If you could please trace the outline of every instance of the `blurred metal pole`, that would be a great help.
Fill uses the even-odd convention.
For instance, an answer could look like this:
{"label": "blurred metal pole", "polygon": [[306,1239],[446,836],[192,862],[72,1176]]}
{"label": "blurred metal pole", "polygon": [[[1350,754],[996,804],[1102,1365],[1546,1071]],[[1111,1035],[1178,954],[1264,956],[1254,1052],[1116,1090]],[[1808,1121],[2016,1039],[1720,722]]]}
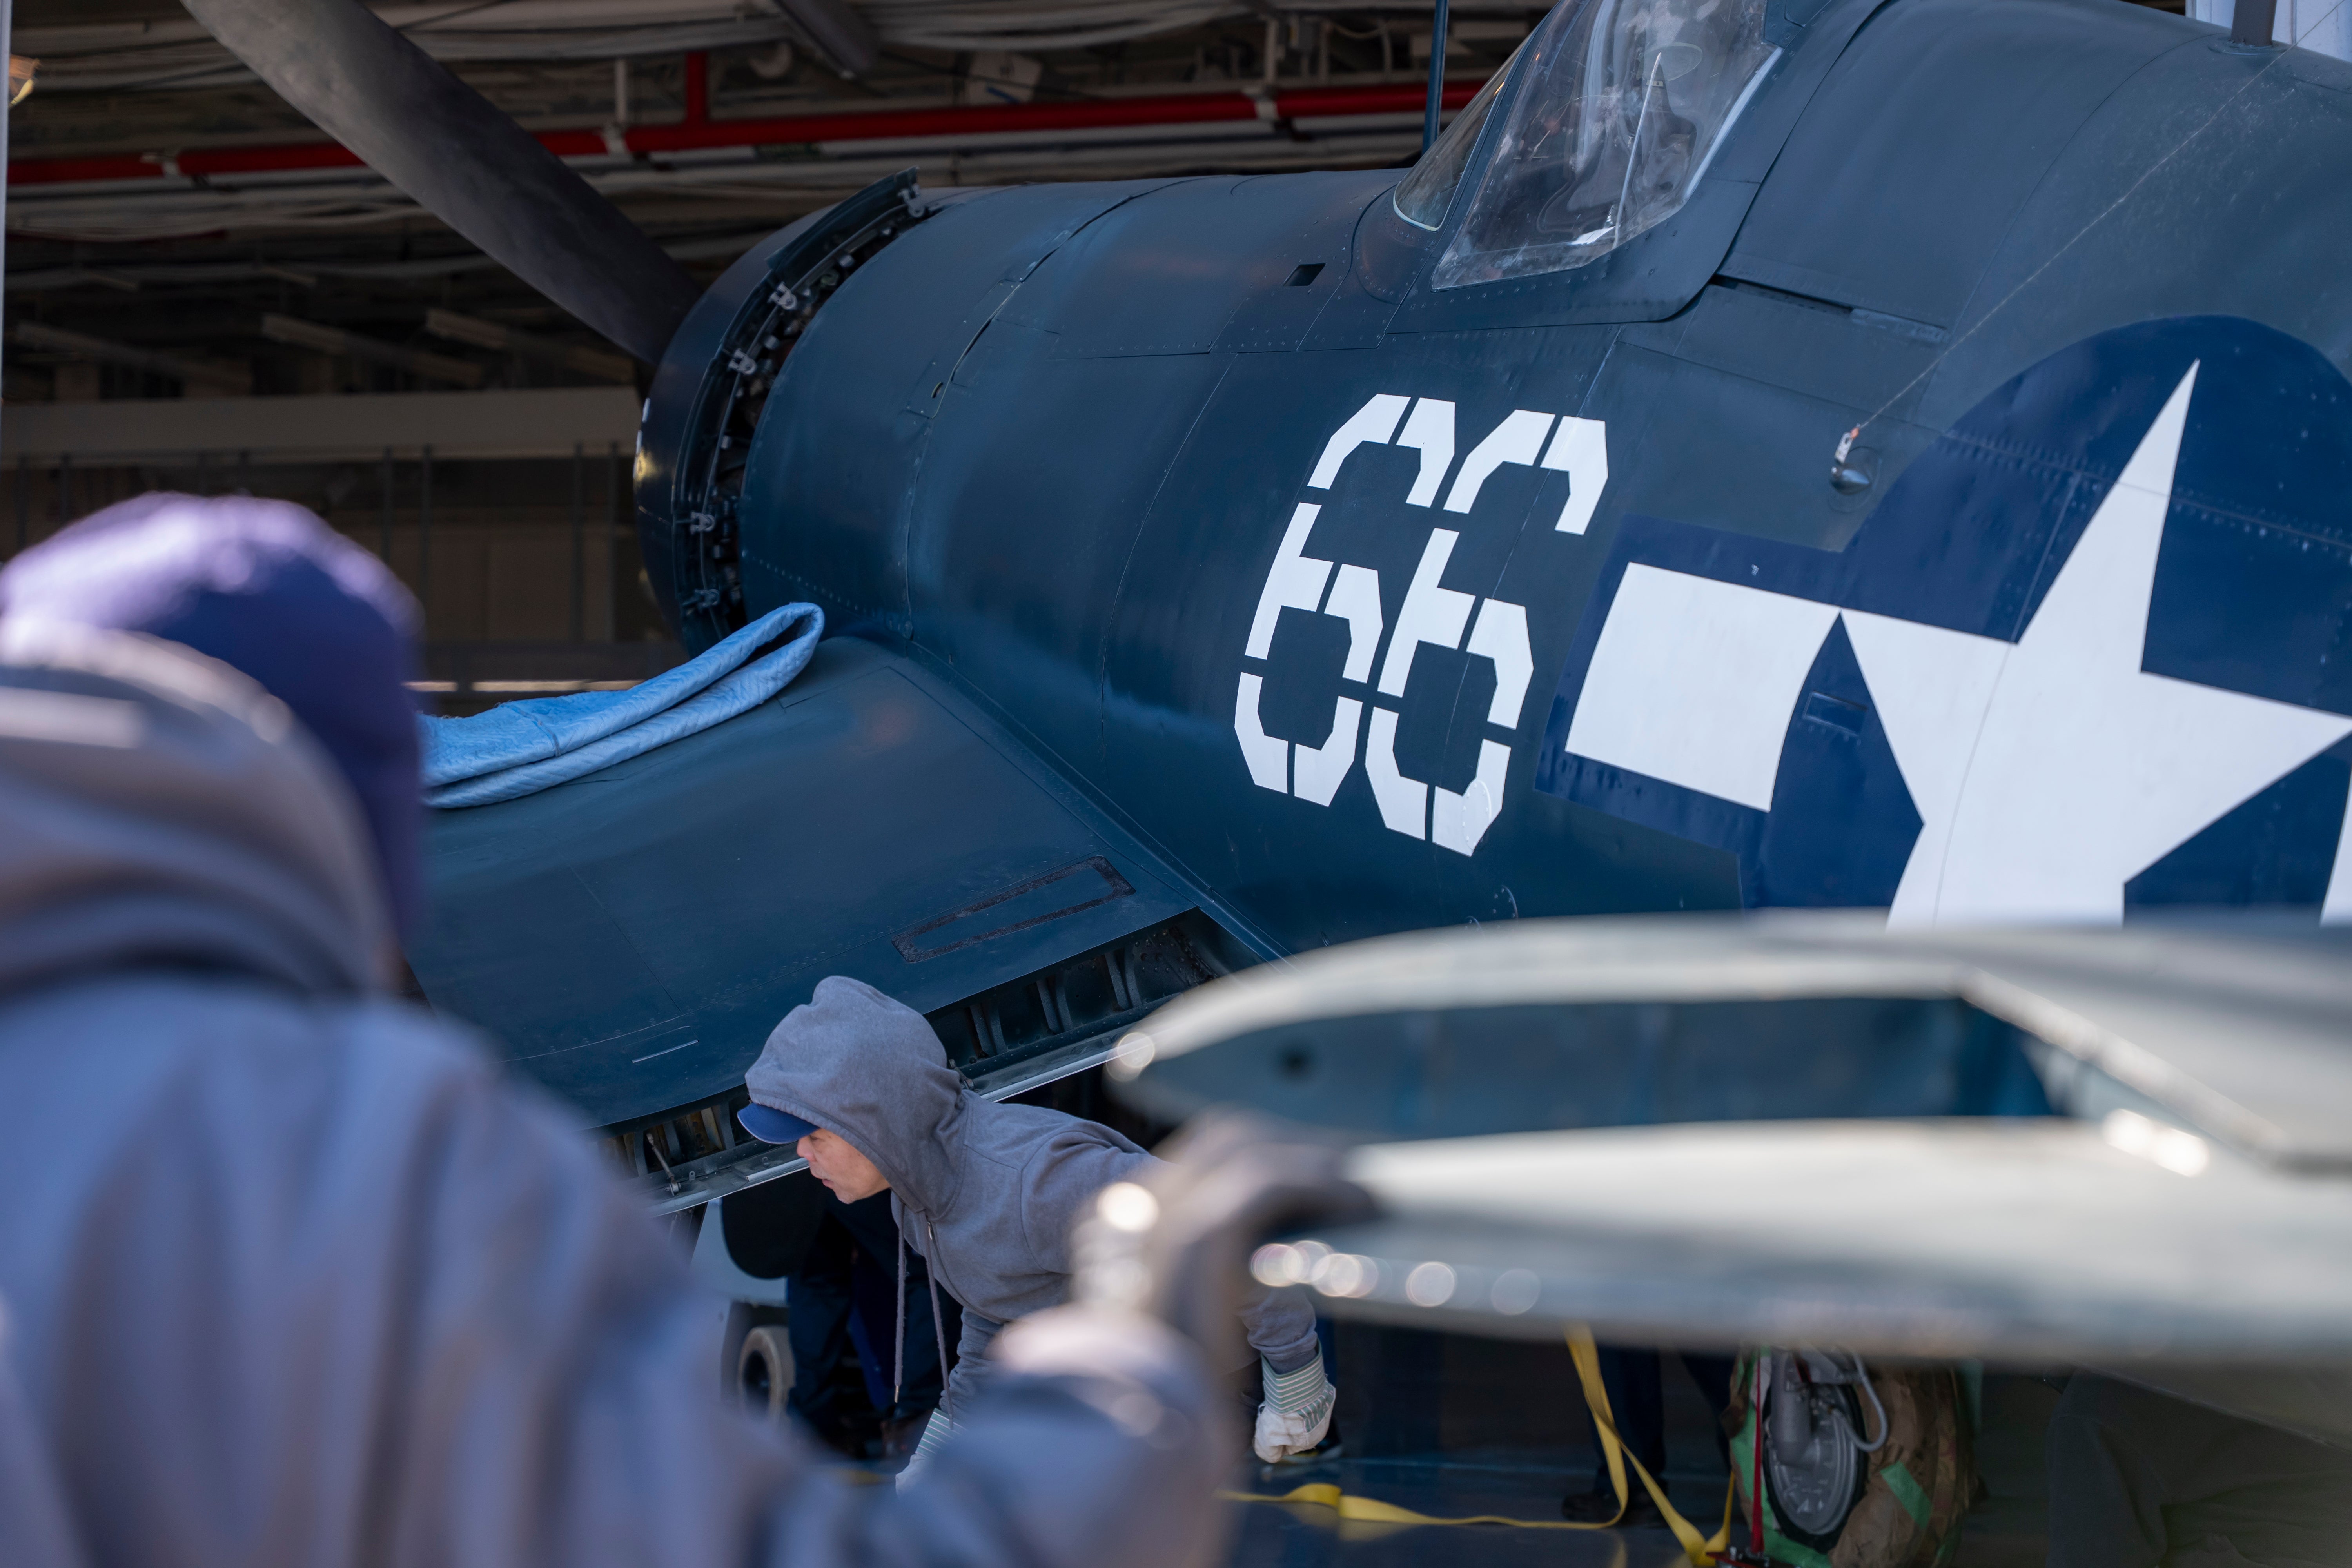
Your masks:
{"label": "blurred metal pole", "polygon": [[604,547],[607,564],[607,586],[604,620],[604,639],[609,641],[617,637],[616,602],[619,586],[614,580],[618,532],[617,527],[618,496],[620,483],[617,442],[608,442],[604,479]]}
{"label": "blurred metal pole", "polygon": [[584,604],[584,443],[576,441],[572,468],[571,509],[572,577],[571,582],[570,636],[574,644],[583,640]]}
{"label": "blurred metal pole", "polygon": [[[9,57],[12,37],[12,0],[0,0],[0,170],[5,170],[7,160],[7,124],[9,114],[6,100],[14,88],[7,80],[5,63]],[[0,177],[0,286],[5,286],[5,180]],[[20,506],[19,549],[23,547],[23,513]]]}
{"label": "blurred metal pole", "polygon": [[[7,281],[7,181],[0,178],[0,285]],[[0,86],[0,169],[7,169],[7,99],[15,85]],[[0,61],[6,61],[15,8],[7,0],[0,0]],[[24,508],[16,508],[16,548],[24,551]],[[7,79],[7,68],[0,65],[0,83]]]}
{"label": "blurred metal pole", "polygon": [[20,455],[17,474],[16,519],[16,552],[22,552],[28,545],[31,500],[31,466],[29,455]]}
{"label": "blurred metal pole", "polygon": [[393,570],[392,556],[394,524],[394,464],[393,449],[389,446],[383,449],[380,470],[380,557],[388,570]]}
{"label": "blurred metal pole", "polygon": [[871,23],[855,8],[841,0],[774,0],[775,7],[795,22],[833,68],[845,79],[863,76],[872,69],[879,57],[879,40]]}
{"label": "blurred metal pole", "polygon": [[431,540],[433,448],[427,444],[421,448],[419,523],[419,560],[417,593],[424,641],[430,643],[431,574]]}
{"label": "blurred metal pole", "polygon": [[1424,115],[1423,153],[1427,151],[1439,135],[1444,79],[1450,0],[1436,0],[1433,23],[1432,47]]}

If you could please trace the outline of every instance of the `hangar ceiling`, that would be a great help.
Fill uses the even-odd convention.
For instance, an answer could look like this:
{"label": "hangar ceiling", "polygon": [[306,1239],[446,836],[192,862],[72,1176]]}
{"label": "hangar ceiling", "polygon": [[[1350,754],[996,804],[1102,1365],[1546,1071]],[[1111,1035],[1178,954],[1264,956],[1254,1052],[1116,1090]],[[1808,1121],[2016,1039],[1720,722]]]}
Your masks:
{"label": "hangar ceiling", "polygon": [[[1195,0],[864,0],[856,9],[877,40],[870,65],[847,77],[783,7],[748,0],[413,0],[376,9],[578,167],[700,278],[712,276],[759,236],[884,174],[914,164],[931,186],[1402,163],[1413,156],[1428,47],[1428,5],[1405,0],[1329,9]],[[612,383],[609,348],[335,148],[215,44],[171,0],[19,0],[15,49],[43,60],[37,89],[11,116],[7,288],[9,399],[319,393]],[[1501,63],[1541,7],[1457,0],[1449,74],[1474,81]]]}

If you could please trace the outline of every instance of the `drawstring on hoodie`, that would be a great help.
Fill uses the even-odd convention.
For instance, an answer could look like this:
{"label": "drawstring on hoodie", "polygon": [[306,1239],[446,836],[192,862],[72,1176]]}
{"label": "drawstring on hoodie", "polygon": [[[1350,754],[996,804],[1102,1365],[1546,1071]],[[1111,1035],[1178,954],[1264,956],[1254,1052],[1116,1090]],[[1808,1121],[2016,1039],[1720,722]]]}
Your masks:
{"label": "drawstring on hoodie", "polygon": [[944,1340],[943,1320],[940,1315],[935,1268],[930,1266],[937,1254],[935,1227],[927,1213],[924,1216],[929,1245],[927,1248],[927,1275],[941,1379],[942,1405],[950,1426],[954,1421],[952,1396],[949,1387],[948,1356]]}
{"label": "drawstring on hoodie", "polygon": [[[930,1301],[940,1373],[942,1404],[948,1421],[952,1424],[954,1417],[951,1394],[948,1391],[948,1358],[935,1274],[928,1260],[936,1256],[936,1230],[928,1215],[924,1215],[928,1240],[926,1279]],[[897,1310],[894,1353],[893,1407],[902,1399],[904,1361],[906,1245],[902,1228],[897,1237]]]}

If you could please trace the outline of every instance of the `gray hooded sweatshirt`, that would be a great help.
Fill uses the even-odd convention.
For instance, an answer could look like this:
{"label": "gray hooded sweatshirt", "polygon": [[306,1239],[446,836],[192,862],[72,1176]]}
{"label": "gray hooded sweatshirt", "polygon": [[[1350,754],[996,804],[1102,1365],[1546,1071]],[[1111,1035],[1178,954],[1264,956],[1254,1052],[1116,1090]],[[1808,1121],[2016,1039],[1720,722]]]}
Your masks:
{"label": "gray hooded sweatshirt", "polygon": [[[982,1354],[1003,1325],[1062,1302],[1068,1295],[1072,1227],[1104,1187],[1129,1178],[1153,1157],[1107,1126],[1049,1110],[992,1102],[980,1097],[948,1062],[939,1037],[922,1016],[861,982],[835,975],[818,984],[811,1003],[794,1009],[778,1025],[746,1079],[752,1100],[836,1133],[863,1153],[890,1183],[900,1236],[927,1258],[932,1279],[965,1308],[960,1361],[946,1391],[958,1420],[978,1385]],[[1286,1294],[1278,1297],[1252,1285],[1241,1314],[1249,1342],[1278,1374],[1303,1367],[1319,1353],[1312,1310]]]}
{"label": "gray hooded sweatshirt", "polygon": [[93,1568],[678,1564],[679,1568],[1184,1565],[1202,1549],[1226,1439],[1196,1355],[1157,1324],[1074,1310],[1007,1341],[1008,1375],[920,1482],[903,1490],[845,1484],[797,1442],[722,1405],[715,1366],[721,1309],[691,1294],[682,1262],[557,1108],[506,1079],[469,1038],[375,993],[389,948],[373,858],[342,781],[280,704],[236,672],[170,645],[113,634],[34,633],[0,620],[0,1100],[16,1131],[0,1148],[0,1562]]}

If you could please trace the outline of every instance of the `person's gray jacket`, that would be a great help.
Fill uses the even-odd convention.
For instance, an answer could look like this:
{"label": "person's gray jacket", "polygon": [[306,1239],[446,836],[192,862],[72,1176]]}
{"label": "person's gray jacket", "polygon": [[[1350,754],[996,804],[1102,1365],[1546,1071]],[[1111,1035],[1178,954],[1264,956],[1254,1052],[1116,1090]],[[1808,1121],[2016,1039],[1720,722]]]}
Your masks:
{"label": "person's gray jacket", "polygon": [[722,1405],[716,1363],[722,1309],[691,1294],[682,1261],[557,1105],[515,1085],[473,1039],[376,992],[393,952],[353,801],[282,706],[236,673],[171,646],[114,634],[30,636],[0,621],[0,1097],[14,1133],[0,1147],[0,1547],[16,1563],[268,1568],[282,1565],[855,1565],[1186,1564],[1218,1516],[1209,1499],[1228,1448],[1196,1356],[1157,1324],[1071,1311],[1007,1342],[1008,1376],[969,1417],[983,1440],[952,1442],[907,1490],[846,1484],[799,1443]]}
{"label": "person's gray jacket", "polygon": [[[795,1008],[777,1026],[746,1079],[753,1100],[840,1135],[873,1163],[890,1184],[901,1236],[926,1258],[933,1279],[965,1308],[960,1362],[947,1389],[958,1417],[977,1386],[982,1354],[1002,1325],[1060,1303],[1069,1295],[1072,1228],[1104,1187],[1132,1177],[1153,1157],[1108,1126],[1045,1109],[992,1102],[978,1095],[949,1063],[938,1037],[922,1016],[860,981],[835,975],[819,983],[810,1004]],[[1288,1293],[1276,1295],[1249,1285],[1242,1315],[1249,1343],[1279,1373],[1296,1371],[1319,1353],[1312,1310]]]}

